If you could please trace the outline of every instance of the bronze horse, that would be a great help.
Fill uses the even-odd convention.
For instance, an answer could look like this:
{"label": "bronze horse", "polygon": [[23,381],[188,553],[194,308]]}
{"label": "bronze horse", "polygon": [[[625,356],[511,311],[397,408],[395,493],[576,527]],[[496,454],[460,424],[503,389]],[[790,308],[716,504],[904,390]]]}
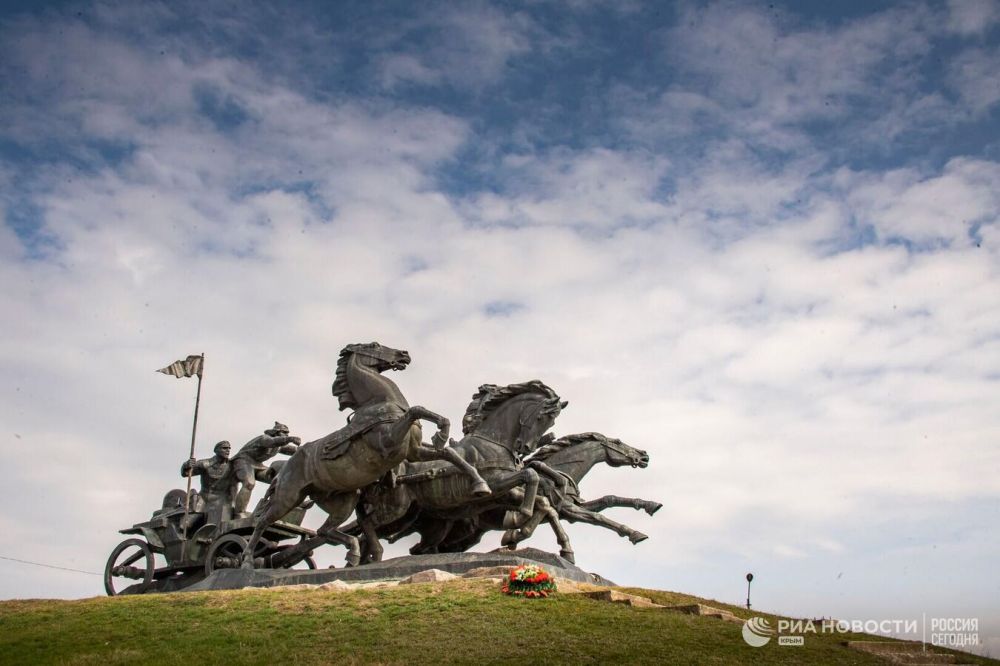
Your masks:
{"label": "bronze horse", "polygon": [[[630,466],[634,468],[648,467],[649,457],[646,451],[636,449],[615,438],[610,438],[600,433],[588,432],[562,437],[538,449],[526,464],[530,466],[541,463],[558,473],[567,477],[569,482],[561,487],[559,483],[554,486],[545,486],[544,490],[561,517],[570,522],[583,522],[606,528],[628,538],[634,544],[644,541],[648,536],[627,526],[602,516],[599,512],[612,507],[626,507],[646,511],[648,515],[652,515],[661,508],[662,504],[648,500],[607,495],[592,501],[585,501],[580,497],[578,484],[595,464],[602,462],[612,467]],[[502,541],[503,545],[516,548],[517,543],[531,536],[540,521],[533,519],[519,529],[509,530]]]}
{"label": "bronze horse", "polygon": [[565,405],[553,391],[542,382],[537,380],[503,387],[488,384],[480,387],[463,419],[464,438],[451,446],[487,480],[494,492],[491,497],[480,499],[471,496],[468,478],[449,465],[433,464],[404,464],[395,489],[378,486],[367,489],[359,506],[357,524],[344,530],[365,533],[365,559],[375,561],[381,558],[380,534],[391,534],[404,529],[414,515],[444,517],[422,534],[423,540],[410,552],[417,553],[436,552],[437,545],[446,534],[453,516],[471,518],[485,511],[498,510],[506,527],[517,527],[536,514],[551,522],[564,556],[571,560],[573,555],[569,540],[548,500],[537,494],[539,479],[537,471],[523,466],[521,457],[532,452]]}
{"label": "bronze horse", "polygon": [[[490,494],[489,487],[472,466],[446,446],[450,427],[449,419],[419,406],[410,407],[395,383],[381,374],[387,370],[402,370],[410,363],[409,353],[373,343],[349,345],[342,350],[332,391],[339,401],[340,409],[354,409],[347,426],[325,437],[302,445],[281,467],[255,512],[255,529],[243,553],[243,568],[253,568],[252,554],[266,528],[284,516],[308,496],[329,515],[315,536],[294,548],[304,553],[324,543],[341,544],[348,547],[347,565],[359,564],[360,551],[357,538],[338,529],[356,508],[360,489],[377,481],[405,460],[447,460],[463,472],[470,496],[478,497]],[[432,439],[434,446],[422,444],[421,419],[434,423],[439,429]]]}
{"label": "bronze horse", "polygon": [[[613,467],[629,466],[645,469],[650,458],[646,452],[632,447],[617,439],[593,432],[587,432],[550,440],[540,447],[526,460],[525,465],[539,470],[543,474],[539,491],[557,511],[560,518],[572,522],[583,522],[607,528],[637,544],[647,536],[627,526],[602,516],[599,512],[611,507],[627,507],[644,510],[651,516],[661,508],[662,504],[653,501],[608,495],[592,501],[582,501],[577,485],[595,464],[605,463]],[[450,528],[438,545],[439,552],[464,552],[479,542],[486,532],[505,529],[503,511],[491,510],[470,518],[452,517]],[[421,515],[404,528],[388,536],[388,541],[393,542],[415,531],[423,534],[439,529],[440,519],[425,515]],[[538,513],[519,529],[507,529],[501,544],[512,549],[520,542],[531,536],[545,515]]]}

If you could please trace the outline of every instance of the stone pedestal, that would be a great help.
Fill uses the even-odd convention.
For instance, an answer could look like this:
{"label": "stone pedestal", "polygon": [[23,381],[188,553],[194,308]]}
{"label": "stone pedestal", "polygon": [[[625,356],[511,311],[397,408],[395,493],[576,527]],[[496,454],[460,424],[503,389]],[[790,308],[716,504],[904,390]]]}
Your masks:
{"label": "stone pedestal", "polygon": [[236,589],[247,587],[268,587],[305,584],[316,585],[338,580],[352,583],[400,580],[422,571],[435,569],[460,575],[478,568],[530,564],[538,564],[552,575],[578,582],[600,585],[615,584],[596,574],[587,573],[558,555],[532,548],[513,551],[502,549],[486,553],[455,553],[405,556],[356,567],[315,570],[260,569],[251,571],[239,569],[224,569],[216,571],[206,578],[184,588],[185,591]]}

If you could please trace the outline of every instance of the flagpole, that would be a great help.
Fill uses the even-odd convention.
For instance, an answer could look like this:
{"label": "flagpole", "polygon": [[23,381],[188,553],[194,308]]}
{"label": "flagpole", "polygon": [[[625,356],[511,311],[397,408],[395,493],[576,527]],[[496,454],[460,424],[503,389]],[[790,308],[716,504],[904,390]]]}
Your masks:
{"label": "flagpole", "polygon": [[[190,448],[189,459],[194,458],[196,433],[200,400],[200,393],[202,380],[202,376],[204,372],[204,353],[202,353],[200,366],[198,376],[198,382]],[[182,520],[183,528],[183,536],[181,558],[182,562],[185,557],[186,546],[187,542],[187,518],[190,508],[190,493],[192,484],[193,466],[189,468],[187,476],[187,488],[185,496],[184,516]]]}

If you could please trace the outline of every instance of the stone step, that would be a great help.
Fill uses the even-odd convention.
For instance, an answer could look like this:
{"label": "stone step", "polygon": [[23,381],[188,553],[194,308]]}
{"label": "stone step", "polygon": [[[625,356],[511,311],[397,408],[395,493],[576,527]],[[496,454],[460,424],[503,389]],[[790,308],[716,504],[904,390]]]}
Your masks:
{"label": "stone step", "polygon": [[428,569],[413,574],[399,581],[400,585],[434,582],[443,582],[457,579],[459,577],[452,573],[437,569]]}
{"label": "stone step", "polygon": [[614,590],[598,590],[600,591],[578,592],[583,596],[594,599],[614,603],[619,603],[638,608],[664,608],[664,606],[655,603],[648,598],[621,592]]}
{"label": "stone step", "polygon": [[670,606],[663,607],[667,610],[688,614],[715,618],[734,623],[741,623],[744,621],[727,610],[717,608],[703,604],[696,603],[684,605]]}
{"label": "stone step", "polygon": [[894,664],[900,664],[910,666],[930,666],[944,664],[954,664],[969,663],[959,661],[959,657],[955,655],[936,651],[931,647],[918,642],[910,641],[845,641],[844,643],[848,648],[879,656]]}
{"label": "stone step", "polygon": [[462,577],[467,578],[491,578],[498,577],[505,578],[509,576],[510,572],[518,567],[515,565],[497,565],[499,566],[479,567],[475,568],[463,574]]}
{"label": "stone step", "polygon": [[850,648],[866,652],[881,654],[889,653],[921,651],[924,647],[922,643],[914,641],[845,641],[845,645]]}

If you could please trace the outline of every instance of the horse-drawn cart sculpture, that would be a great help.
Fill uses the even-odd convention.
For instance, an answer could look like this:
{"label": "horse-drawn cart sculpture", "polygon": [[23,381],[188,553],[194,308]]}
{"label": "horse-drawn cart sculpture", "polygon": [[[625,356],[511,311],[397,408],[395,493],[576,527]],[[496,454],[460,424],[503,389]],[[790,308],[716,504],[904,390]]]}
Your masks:
{"label": "horse-drawn cart sculpture", "polygon": [[[189,491],[171,490],[150,520],[120,531],[130,536],[113,550],[104,569],[105,587],[109,595],[177,591],[213,577],[197,588],[221,589],[274,575],[253,573],[254,569],[289,569],[301,564],[313,569],[312,550],[327,543],[347,546],[347,566],[377,563],[382,556],[381,538],[396,539],[416,531],[422,538],[410,551],[419,556],[467,551],[489,530],[505,530],[502,544],[513,550],[544,521],[550,523],[560,548],[560,563],[573,565],[573,550],[561,520],[603,526],[639,544],[647,535],[600,515],[608,507],[632,507],[652,514],[662,505],[652,501],[608,495],[589,502],[581,500],[577,484],[593,465],[646,467],[649,455],[614,438],[591,432],[559,438],[546,434],[567,403],[539,379],[507,385],[481,384],[465,413],[461,441],[450,440],[450,420],[421,406],[411,406],[386,371],[405,369],[411,361],[408,352],[373,343],[346,345],[339,355],[332,391],[341,410],[353,410],[346,425],[321,438],[304,443],[280,422],[244,445],[231,461],[229,441],[218,441],[212,458],[194,459],[194,445],[204,356],[190,356],[159,371],[177,377],[199,376],[190,457],[180,469],[189,480]],[[316,532],[301,526],[306,508],[314,504],[328,515]],[[246,514],[254,479],[270,486],[252,514]],[[421,420],[435,424],[437,432],[424,444]],[[320,580],[317,574],[283,574],[278,578]],[[265,468],[263,463],[280,452],[290,456]],[[190,478],[200,476],[201,493],[190,492]],[[241,573],[211,575],[219,569],[241,569]],[[357,521],[344,524],[354,512]]]}
{"label": "horse-drawn cart sculpture", "polygon": [[[114,548],[107,562],[104,574],[105,590],[109,596],[181,589],[197,582],[218,569],[239,567],[247,539],[254,529],[253,516],[224,521],[219,526],[209,523],[200,525],[185,537],[183,526],[185,515],[196,520],[199,514],[185,513],[183,505],[184,490],[172,490],[165,497],[164,508],[156,511],[151,519],[119,531],[133,537],[123,541]],[[255,567],[260,568],[290,568],[302,564],[314,570],[317,566],[309,553],[293,547],[314,535],[316,531],[300,526],[306,509],[299,507],[268,527],[254,552]],[[165,566],[156,566],[157,554],[165,560]],[[295,544],[280,542],[298,539]]]}

